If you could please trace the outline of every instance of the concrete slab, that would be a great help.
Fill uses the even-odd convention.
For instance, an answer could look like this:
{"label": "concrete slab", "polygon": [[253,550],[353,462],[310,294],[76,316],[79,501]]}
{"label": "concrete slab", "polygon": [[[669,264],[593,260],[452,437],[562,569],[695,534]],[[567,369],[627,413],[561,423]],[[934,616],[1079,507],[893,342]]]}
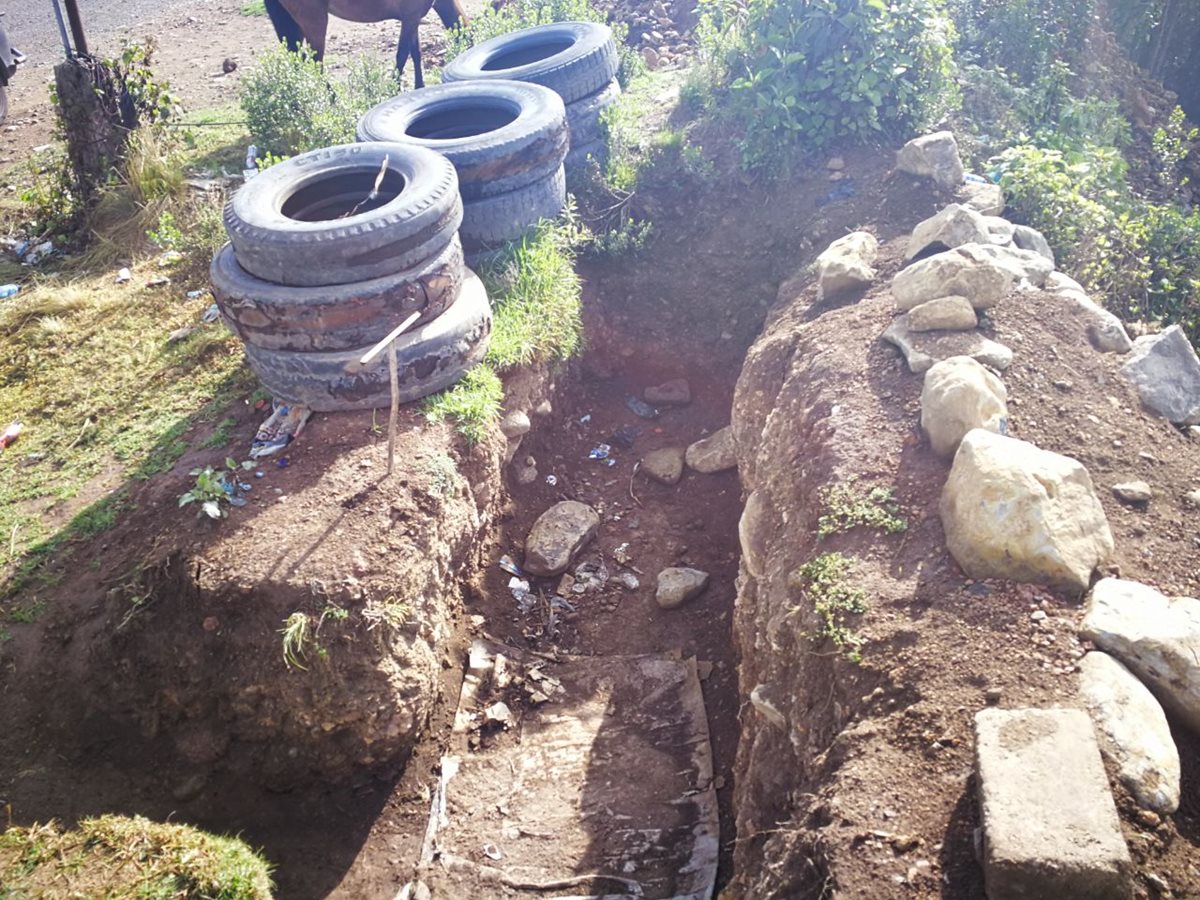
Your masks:
{"label": "concrete slab", "polygon": [[984,709],[975,716],[976,753],[982,828],[981,858],[989,900],[1057,900],[1073,897],[1101,900],[1128,900],[1132,895],[1132,864],[1121,830],[1091,720],[1085,711],[1072,709]]}

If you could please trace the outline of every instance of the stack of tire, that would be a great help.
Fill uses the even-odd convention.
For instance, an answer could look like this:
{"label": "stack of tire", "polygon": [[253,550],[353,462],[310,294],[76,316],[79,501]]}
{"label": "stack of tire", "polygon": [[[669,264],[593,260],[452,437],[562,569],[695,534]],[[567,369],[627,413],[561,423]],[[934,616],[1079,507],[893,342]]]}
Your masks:
{"label": "stack of tire", "polygon": [[390,99],[368,111],[358,122],[357,135],[360,141],[382,141],[426,148],[444,155],[456,169],[464,214],[459,234],[469,260],[489,248],[518,238],[540,219],[556,217],[564,207],[566,194],[563,162],[568,150],[568,128],[563,100],[551,89],[534,84],[504,80],[449,83],[413,91]]}
{"label": "stack of tire", "polygon": [[553,89],[564,101],[570,133],[570,150],[565,159],[565,170],[568,175],[581,170],[590,157],[604,163],[605,147],[600,119],[602,111],[619,97],[621,90],[616,78],[619,60],[611,29],[603,24],[591,22],[561,22],[537,26],[497,36],[472,47],[451,61],[443,70],[443,82],[456,82],[503,79],[529,82]]}
{"label": "stack of tire", "polygon": [[415,312],[420,319],[396,340],[400,402],[411,401],[449,386],[482,360],[491,337],[491,309],[482,283],[465,265],[458,233],[463,211],[454,167],[444,157],[424,148],[388,143],[356,143],[307,152],[267,169],[243,185],[225,206],[224,219],[230,242],[216,256],[210,268],[214,294],[227,324],[244,342],[248,363],[266,388],[279,399],[319,411],[352,410],[387,406],[391,399],[387,353],[364,366],[360,358]]}

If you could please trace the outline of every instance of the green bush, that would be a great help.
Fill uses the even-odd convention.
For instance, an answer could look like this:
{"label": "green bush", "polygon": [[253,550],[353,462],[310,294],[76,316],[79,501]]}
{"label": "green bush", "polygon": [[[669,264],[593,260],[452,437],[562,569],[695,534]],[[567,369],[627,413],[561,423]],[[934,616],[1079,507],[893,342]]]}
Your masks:
{"label": "green bush", "polygon": [[1032,84],[1045,75],[1056,61],[1070,63],[1077,59],[1084,47],[1093,12],[1094,0],[948,0],[948,6],[958,33],[958,49],[963,58],[985,67],[1002,69],[1014,75],[1021,83]]}
{"label": "green bush", "polygon": [[773,162],[797,149],[811,153],[837,139],[899,139],[941,117],[955,96],[950,45],[953,30],[936,0],[819,0],[701,0],[705,52],[716,69],[714,84],[723,95],[725,110],[744,130],[743,161],[750,167]]}
{"label": "green bush", "polygon": [[449,61],[470,47],[492,37],[533,26],[563,21],[585,21],[607,23],[612,28],[620,59],[617,78],[623,88],[644,69],[644,63],[638,53],[626,44],[628,28],[622,21],[608,22],[606,14],[592,5],[588,0],[512,0],[498,9],[490,6],[464,24],[449,31],[444,59]]}
{"label": "green bush", "polygon": [[399,93],[400,87],[392,67],[371,56],[360,56],[351,60],[345,77],[339,81],[328,80],[321,64],[307,47],[296,53],[288,52],[282,42],[263,54],[241,87],[240,99],[252,137],[261,150],[280,158],[313,149],[354,141],[357,119],[373,106]]}

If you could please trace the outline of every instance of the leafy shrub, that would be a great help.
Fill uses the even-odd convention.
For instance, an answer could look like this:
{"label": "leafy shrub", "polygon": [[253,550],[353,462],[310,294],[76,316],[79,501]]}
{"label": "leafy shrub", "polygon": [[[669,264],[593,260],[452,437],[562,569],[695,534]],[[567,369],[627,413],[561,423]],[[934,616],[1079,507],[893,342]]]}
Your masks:
{"label": "leafy shrub", "polygon": [[1032,84],[1045,75],[1056,61],[1071,63],[1084,48],[1095,0],[948,0],[948,8],[954,20],[958,35],[958,50],[963,57],[984,67],[1003,69],[1013,75],[1022,83]]}
{"label": "leafy shrub", "polygon": [[478,15],[448,33],[445,59],[449,61],[470,47],[492,37],[533,26],[564,21],[589,21],[609,24],[612,29],[620,60],[617,78],[623,88],[645,68],[641,56],[625,43],[629,28],[621,21],[608,22],[606,14],[592,5],[588,0],[512,0],[499,8],[488,6]]}
{"label": "leafy shrub", "polygon": [[288,52],[283,42],[263,54],[243,84],[240,97],[252,137],[262,150],[281,157],[335,144],[354,142],[357,119],[373,106],[397,94],[400,89],[393,69],[379,60],[365,55],[352,59],[343,80],[330,82],[312,51],[305,46],[299,53]]}
{"label": "leafy shrub", "polygon": [[837,139],[900,138],[940,117],[953,97],[951,27],[934,0],[822,0],[701,0],[704,23],[701,29],[709,57],[718,70],[713,80],[718,89],[728,88],[727,111],[744,128],[743,159],[748,166],[762,165],[795,147],[780,146],[780,139],[795,141],[803,150],[814,151]]}

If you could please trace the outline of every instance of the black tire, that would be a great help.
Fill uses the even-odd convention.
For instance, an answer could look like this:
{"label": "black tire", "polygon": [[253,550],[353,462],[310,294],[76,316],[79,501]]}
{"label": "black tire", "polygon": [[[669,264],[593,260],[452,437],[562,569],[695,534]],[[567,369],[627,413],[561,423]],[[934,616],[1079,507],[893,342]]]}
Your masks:
{"label": "black tire", "polygon": [[212,287],[219,307],[233,330],[243,341],[266,349],[308,352],[345,350],[370,345],[381,339],[414,311],[421,311],[418,326],[437,317],[453,303],[460,290],[466,273],[460,241],[455,236],[438,255],[414,268],[372,280],[328,287],[285,287],[250,276],[238,263],[231,245],[226,245],[215,257],[210,269]]}
{"label": "black tire", "polygon": [[568,175],[584,172],[590,164],[590,160],[594,160],[602,170],[607,160],[607,146],[603,140],[597,139],[587,143],[572,147],[564,162],[564,168]]}
{"label": "black tire", "polygon": [[561,165],[570,144],[565,105],[555,91],[536,84],[503,80],[481,82],[459,82],[443,84],[403,94],[372,108],[358,121],[357,134],[359,141],[381,141],[411,144],[438,151],[455,165],[463,202],[512,191],[552,174]]}
{"label": "black tire", "polygon": [[443,82],[489,79],[507,79],[537,83],[556,91],[567,105],[601,91],[615,77],[619,62],[611,29],[603,24],[591,22],[561,22],[536,26],[494,37],[466,50],[443,68]]}
{"label": "black tire", "polygon": [[567,121],[570,128],[570,144],[572,148],[600,140],[603,136],[601,121],[601,113],[621,96],[621,89],[619,83],[615,79],[597,93],[570,104],[566,108]]}
{"label": "black tire", "polygon": [[468,256],[482,248],[519,238],[541,219],[553,219],[561,213],[566,201],[565,173],[561,164],[552,175],[512,192],[470,202],[464,205],[464,215],[460,236]]}
{"label": "black tire", "polygon": [[[266,389],[283,401],[305,405],[315,411],[338,411],[377,408],[390,405],[388,355],[385,351],[370,365],[363,367],[358,360],[371,346],[339,352],[301,352],[269,350],[248,343],[245,347],[248,362]],[[479,278],[469,271],[458,300],[442,315],[399,338],[396,343],[399,375],[400,402],[409,402],[449,387],[483,359],[490,340],[492,317],[486,292]]]}
{"label": "black tire", "polygon": [[[401,144],[365,143],[335,146],[305,153],[271,167],[242,185],[225,207],[224,220],[240,266],[259,279],[290,286],[324,286],[369,280],[410,269],[439,253],[450,241],[462,220],[461,204],[454,167],[444,157],[424,148]],[[379,197],[369,204],[362,203],[373,186],[386,158],[388,168]]]}

